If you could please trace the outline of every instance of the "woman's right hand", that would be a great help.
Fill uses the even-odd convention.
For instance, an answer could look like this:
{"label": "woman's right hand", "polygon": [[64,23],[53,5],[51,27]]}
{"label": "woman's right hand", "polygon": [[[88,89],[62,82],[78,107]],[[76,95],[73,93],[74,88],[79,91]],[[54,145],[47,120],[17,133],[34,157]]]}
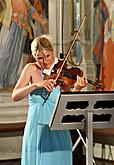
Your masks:
{"label": "woman's right hand", "polygon": [[47,79],[49,80],[44,80],[40,83],[35,83],[35,86],[39,88],[39,87],[43,87],[47,89],[48,92],[51,92],[56,84],[55,80],[51,79]]}

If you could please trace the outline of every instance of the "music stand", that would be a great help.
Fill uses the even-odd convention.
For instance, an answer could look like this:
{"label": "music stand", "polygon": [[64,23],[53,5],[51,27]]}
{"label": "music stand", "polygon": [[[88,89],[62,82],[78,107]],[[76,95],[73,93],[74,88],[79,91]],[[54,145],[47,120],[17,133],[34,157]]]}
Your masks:
{"label": "music stand", "polygon": [[86,165],[92,165],[93,163],[93,128],[114,128],[114,92],[82,92],[78,93],[72,92],[74,93],[61,93],[58,98],[56,103],[55,110],[54,110],[50,121],[49,126],[52,130],[64,130],[81,129],[85,129],[86,131]]}

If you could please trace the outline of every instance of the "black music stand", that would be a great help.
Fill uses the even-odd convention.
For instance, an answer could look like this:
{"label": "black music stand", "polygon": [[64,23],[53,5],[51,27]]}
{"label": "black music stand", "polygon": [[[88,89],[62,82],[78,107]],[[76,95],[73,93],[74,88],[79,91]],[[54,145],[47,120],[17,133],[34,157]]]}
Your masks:
{"label": "black music stand", "polygon": [[52,115],[52,117],[50,121],[49,126],[52,130],[64,130],[81,129],[85,129],[86,131],[86,165],[91,165],[94,163],[93,154],[93,128],[114,128],[114,92],[81,92],[79,93],[62,93],[60,94],[56,103],[55,109]]}

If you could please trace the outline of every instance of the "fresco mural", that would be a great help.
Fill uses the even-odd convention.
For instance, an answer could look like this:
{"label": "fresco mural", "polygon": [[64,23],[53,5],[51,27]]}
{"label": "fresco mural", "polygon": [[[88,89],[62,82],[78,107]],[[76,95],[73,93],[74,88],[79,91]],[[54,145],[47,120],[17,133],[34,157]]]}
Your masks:
{"label": "fresco mural", "polygon": [[[72,35],[77,31],[80,21],[82,17],[82,13],[86,13],[85,30],[85,42],[89,42],[91,51],[92,56],[93,64],[95,68],[95,82],[101,85],[101,91],[110,91],[114,90],[114,71],[113,67],[114,63],[114,55],[113,57],[114,49],[114,2],[111,0],[92,0],[90,4],[91,8],[88,8],[88,6],[80,0],[71,0],[71,13],[72,17],[71,26],[71,33]],[[83,40],[80,36],[79,38],[81,39],[76,42],[73,49],[74,53],[74,57],[75,56],[77,60],[77,64],[80,64],[83,56],[84,56],[83,51]],[[85,50],[87,54],[88,48],[87,43],[85,43]],[[82,10],[82,6],[84,7]],[[76,64],[75,60],[74,63]],[[72,61],[74,60],[69,60]]]}
{"label": "fresco mural", "polygon": [[114,90],[114,50],[114,2],[110,0],[98,0],[94,1],[94,21],[93,46],[93,57],[96,68],[96,78],[97,80],[102,82],[103,86],[103,90],[107,91]]}
{"label": "fresco mural", "polygon": [[48,33],[48,1],[46,0],[24,0],[26,1],[20,0],[4,0],[0,1],[0,89],[14,88],[13,87],[17,81],[19,70],[21,60],[25,61],[22,63],[26,64],[27,60],[31,54],[30,48],[30,44],[34,37],[41,34]]}

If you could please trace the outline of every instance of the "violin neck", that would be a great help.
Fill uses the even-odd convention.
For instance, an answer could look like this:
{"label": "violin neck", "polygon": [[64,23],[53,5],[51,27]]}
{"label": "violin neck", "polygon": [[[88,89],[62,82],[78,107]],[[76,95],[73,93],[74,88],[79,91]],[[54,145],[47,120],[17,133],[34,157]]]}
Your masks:
{"label": "violin neck", "polygon": [[99,89],[102,89],[102,84],[97,83],[99,82],[94,82],[91,80],[87,79],[88,83]]}
{"label": "violin neck", "polygon": [[91,80],[87,79],[87,80],[89,84],[94,85],[94,82]]}

